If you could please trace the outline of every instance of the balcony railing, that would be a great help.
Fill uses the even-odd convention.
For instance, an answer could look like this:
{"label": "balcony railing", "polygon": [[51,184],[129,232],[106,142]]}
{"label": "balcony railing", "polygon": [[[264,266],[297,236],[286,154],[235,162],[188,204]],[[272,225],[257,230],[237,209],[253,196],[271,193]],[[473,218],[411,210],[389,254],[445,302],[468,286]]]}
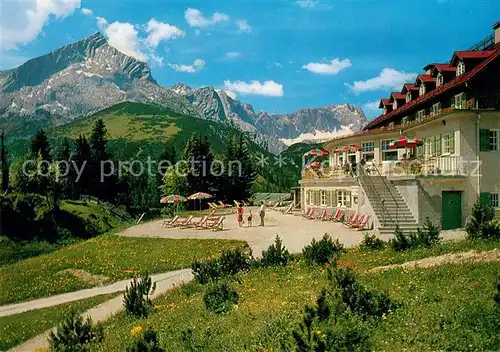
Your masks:
{"label": "balcony railing", "polygon": [[[466,171],[466,166],[462,157],[456,156],[442,156],[438,157],[420,158],[395,161],[384,161],[375,167],[368,163],[364,167],[366,175],[375,175],[377,168],[382,176],[455,176],[464,175]],[[319,167],[315,169],[307,167],[302,173],[302,179],[338,179],[355,178],[360,174],[357,167],[348,169],[343,167]]]}

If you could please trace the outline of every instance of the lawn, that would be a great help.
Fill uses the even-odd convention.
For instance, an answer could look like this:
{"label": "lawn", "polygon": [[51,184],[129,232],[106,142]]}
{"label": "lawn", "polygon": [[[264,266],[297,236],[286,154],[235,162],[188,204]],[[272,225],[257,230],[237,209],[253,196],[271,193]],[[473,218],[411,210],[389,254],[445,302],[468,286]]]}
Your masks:
{"label": "lawn", "polygon": [[19,314],[0,318],[0,350],[5,351],[26,341],[40,334],[57,325],[67,314],[73,310],[77,312],[83,312],[95,306],[116,296],[118,294],[114,294],[102,295],[52,307],[40,309]]}
{"label": "lawn", "polygon": [[[365,254],[353,249],[341,259],[341,265],[353,265],[357,269],[360,280],[366,287],[380,291],[387,290],[392,299],[400,304],[399,308],[371,328],[371,340],[374,350],[394,351],[399,350],[421,351],[442,350],[500,350],[499,324],[500,309],[495,309],[494,297],[500,268],[500,263],[448,264],[427,269],[403,270],[394,270],[382,273],[366,273],[365,269],[377,266],[432,256],[437,253],[466,251],[472,248],[486,249],[500,248],[500,242],[471,243],[463,241],[451,244],[445,244],[429,249],[411,250],[402,255],[389,250]],[[192,283],[172,292],[155,301],[155,311],[149,319],[136,320],[123,313],[105,322],[105,341],[95,348],[100,351],[123,351],[132,340],[131,329],[138,326],[151,326],[157,331],[162,345],[167,351],[200,350],[208,351],[279,350],[281,337],[286,335],[296,326],[305,305],[312,303],[327,282],[325,271],[318,267],[310,268],[300,261],[283,268],[254,269],[239,276],[241,282],[236,285],[240,298],[236,311],[220,316],[207,312],[203,303],[203,286]]]}
{"label": "lawn", "polygon": [[[223,250],[245,245],[242,241],[217,240],[138,238],[121,237],[116,235],[103,235],[65,247],[54,252],[18,262],[3,268],[0,272],[0,305],[29,300],[91,287],[101,283],[112,282],[133,277],[139,271],[148,271],[152,273],[159,273],[189,267],[194,258],[201,258],[219,255]],[[75,275],[72,270],[86,271],[89,275]]]}

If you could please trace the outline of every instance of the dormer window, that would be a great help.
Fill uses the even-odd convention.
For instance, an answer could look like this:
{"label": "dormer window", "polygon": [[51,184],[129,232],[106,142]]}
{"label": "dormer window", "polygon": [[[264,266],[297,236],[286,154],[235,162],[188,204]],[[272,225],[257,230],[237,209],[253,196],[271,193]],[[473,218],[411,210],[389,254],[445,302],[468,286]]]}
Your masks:
{"label": "dormer window", "polygon": [[461,62],[460,60],[457,66],[456,72],[456,76],[458,76],[464,73],[465,73],[465,63],[462,59]]}
{"label": "dormer window", "polygon": [[410,102],[411,100],[411,92],[408,92],[406,96],[406,102]]}
{"label": "dormer window", "polygon": [[436,86],[439,86],[443,84],[444,82],[444,75],[443,77],[442,73],[438,73],[436,80]]}
{"label": "dormer window", "polygon": [[398,106],[397,104],[397,100],[394,100],[393,105],[393,110],[396,110]]}
{"label": "dormer window", "polygon": [[422,81],[422,85],[421,83],[419,90],[419,95],[421,96],[425,94],[426,92],[425,84]]}
{"label": "dormer window", "polygon": [[383,108],[383,115],[386,115],[388,113],[387,108],[385,105]]}

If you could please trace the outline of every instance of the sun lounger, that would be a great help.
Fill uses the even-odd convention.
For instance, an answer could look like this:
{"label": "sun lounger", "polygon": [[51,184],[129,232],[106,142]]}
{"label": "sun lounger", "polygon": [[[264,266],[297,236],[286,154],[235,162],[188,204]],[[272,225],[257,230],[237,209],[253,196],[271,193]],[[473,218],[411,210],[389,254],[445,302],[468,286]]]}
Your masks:
{"label": "sun lounger", "polygon": [[221,227],[221,221],[222,221],[226,218],[222,216],[218,216],[216,217],[208,218],[206,222],[200,227],[197,228],[200,229],[214,229],[214,227]]}
{"label": "sun lounger", "polygon": [[200,218],[195,218],[187,225],[182,227],[185,228],[196,228],[203,225],[207,220],[210,217],[205,215],[206,216],[204,216]]}
{"label": "sun lounger", "polygon": [[343,214],[343,211],[341,209],[337,209],[337,210],[333,216],[328,219],[329,220],[335,222],[340,222]]}
{"label": "sun lounger", "polygon": [[218,210],[219,208],[220,207],[216,204],[211,202],[208,202],[209,207],[213,210]]}
{"label": "sun lounger", "polygon": [[194,216],[190,215],[192,216],[190,216],[186,218],[178,219],[175,225],[177,227],[184,227],[188,226],[194,217]]}
{"label": "sun lounger", "polygon": [[362,231],[367,225],[369,219],[369,215],[364,215],[357,224],[351,226],[351,228],[356,230],[358,231]]}
{"label": "sun lounger", "polygon": [[327,217],[326,218],[327,211],[328,210],[324,209],[316,216],[316,219],[324,221]]}
{"label": "sun lounger", "polygon": [[357,211],[350,216],[348,220],[343,222],[343,225],[350,227],[353,225],[357,224],[359,220],[359,215],[360,215]]}
{"label": "sun lounger", "polygon": [[283,214],[287,214],[291,213],[291,211],[293,207],[293,203],[291,203],[286,209],[281,211]]}
{"label": "sun lounger", "polygon": [[218,201],[218,202],[220,206],[220,207],[225,208],[231,207],[231,205],[223,203],[222,201]]}
{"label": "sun lounger", "polygon": [[234,203],[237,208],[238,206],[239,208],[240,204],[237,200],[233,200]]}
{"label": "sun lounger", "polygon": [[249,203],[246,201],[242,201],[240,202],[244,204],[244,206],[249,206]]}
{"label": "sun lounger", "polygon": [[163,222],[162,227],[171,227],[175,226],[174,224],[176,223],[179,218],[179,216],[177,215],[172,219],[168,219],[164,221]]}
{"label": "sun lounger", "polygon": [[307,212],[304,214],[303,215],[304,218],[309,219],[311,218],[312,215],[313,217],[314,209],[315,208],[308,208]]}
{"label": "sun lounger", "polygon": [[224,218],[223,216],[219,218],[217,222],[216,222],[212,225],[209,228],[213,230],[214,231],[223,230],[223,221],[225,220],[225,216]]}

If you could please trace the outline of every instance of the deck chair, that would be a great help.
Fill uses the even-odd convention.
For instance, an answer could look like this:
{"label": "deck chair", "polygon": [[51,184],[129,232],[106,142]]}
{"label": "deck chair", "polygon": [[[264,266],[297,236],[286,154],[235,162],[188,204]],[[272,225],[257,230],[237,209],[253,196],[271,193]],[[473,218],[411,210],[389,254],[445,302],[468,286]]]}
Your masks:
{"label": "deck chair", "polygon": [[337,210],[333,215],[333,216],[328,219],[331,221],[336,222],[340,222],[341,218],[342,218],[343,212],[341,209],[337,209]]}
{"label": "deck chair", "polygon": [[354,212],[348,219],[348,220],[343,222],[343,226],[352,227],[353,224],[357,224],[359,220],[359,215],[361,215],[357,212]]}
{"label": "deck chair", "polygon": [[327,216],[327,211],[328,210],[324,209],[317,215],[319,216],[316,216],[316,219],[323,221],[326,220]]}
{"label": "deck chair", "polygon": [[162,227],[173,227],[175,223],[176,223],[179,218],[179,216],[177,215],[172,219],[168,219],[163,221]]}
{"label": "deck chair", "polygon": [[308,219],[313,215],[314,209],[315,208],[308,208],[307,212],[303,214],[303,217]]}
{"label": "deck chair", "polygon": [[240,202],[244,204],[244,206],[249,206],[249,203],[248,202],[243,200],[243,201]]}
{"label": "deck chair", "polygon": [[293,203],[291,203],[287,208],[281,211],[283,215],[284,214],[288,214],[292,212],[291,211],[293,207]]}
{"label": "deck chair", "polygon": [[178,219],[176,223],[176,227],[184,227],[188,226],[194,217],[195,216],[190,215],[190,216],[186,218]]}
{"label": "deck chair", "polygon": [[218,210],[219,208],[220,207],[216,204],[211,202],[208,202],[209,207],[213,210]]}
{"label": "deck chair", "polygon": [[225,202],[219,201],[218,202],[220,206],[220,207],[225,208],[231,207],[231,205],[227,204],[223,203]]}
{"label": "deck chair", "polygon": [[192,220],[188,226],[184,226],[184,228],[190,227],[191,228],[196,228],[203,225],[207,220],[210,217],[208,216],[203,216],[203,217],[195,219]]}
{"label": "deck chair", "polygon": [[222,217],[223,216],[215,216],[217,217],[208,218],[207,221],[201,226],[197,228],[199,229],[209,229],[213,227],[217,222],[219,222]]}
{"label": "deck chair", "polygon": [[368,222],[369,218],[369,215],[364,215],[357,224],[351,226],[351,228],[358,231],[362,231],[366,226]]}
{"label": "deck chair", "polygon": [[237,200],[233,200],[234,203],[237,208],[238,206],[239,208],[240,204]]}
{"label": "deck chair", "polygon": [[222,216],[214,223],[208,228],[212,229],[214,231],[223,230],[223,223],[226,217]]}

